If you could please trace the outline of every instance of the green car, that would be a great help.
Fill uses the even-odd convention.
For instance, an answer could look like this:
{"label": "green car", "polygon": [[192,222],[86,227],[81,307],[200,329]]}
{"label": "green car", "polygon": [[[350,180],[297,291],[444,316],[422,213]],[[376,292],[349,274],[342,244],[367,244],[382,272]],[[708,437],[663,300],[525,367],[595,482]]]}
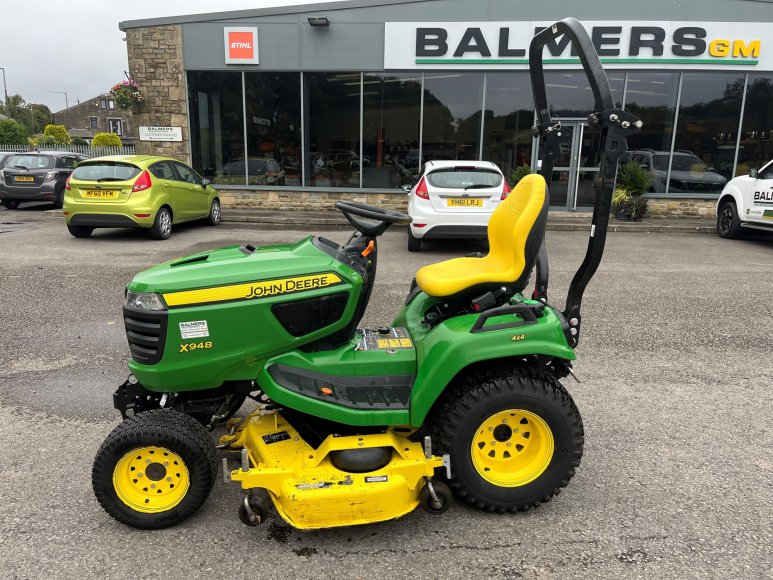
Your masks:
{"label": "green car", "polygon": [[202,219],[211,225],[217,225],[221,218],[221,207],[217,191],[191,168],[177,160],[165,157],[142,155],[125,155],[95,158],[80,163],[67,181],[63,207],[68,230],[75,238],[89,237],[95,228],[117,227],[146,228],[153,239],[165,239],[170,236],[173,224]]}

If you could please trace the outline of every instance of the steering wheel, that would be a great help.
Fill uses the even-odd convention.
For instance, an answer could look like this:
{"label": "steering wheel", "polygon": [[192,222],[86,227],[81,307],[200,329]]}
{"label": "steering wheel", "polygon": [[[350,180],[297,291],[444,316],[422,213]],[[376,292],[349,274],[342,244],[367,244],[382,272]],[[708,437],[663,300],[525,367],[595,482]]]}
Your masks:
{"label": "steering wheel", "polygon": [[[352,226],[366,236],[372,237],[376,237],[380,235],[392,224],[407,224],[411,223],[412,219],[409,215],[389,209],[377,207],[361,203],[345,201],[337,201],[335,204],[336,208],[343,213]],[[365,220],[357,218],[366,218]]]}

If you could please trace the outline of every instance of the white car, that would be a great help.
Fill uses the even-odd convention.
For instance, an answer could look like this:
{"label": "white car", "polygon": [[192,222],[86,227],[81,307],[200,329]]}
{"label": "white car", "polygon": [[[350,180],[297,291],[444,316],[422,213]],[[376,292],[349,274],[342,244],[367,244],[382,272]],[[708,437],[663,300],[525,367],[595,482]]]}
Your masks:
{"label": "white car", "polygon": [[753,229],[773,232],[773,160],[759,170],[750,169],[748,175],[737,177],[728,182],[723,190],[717,203],[717,230],[720,237],[727,238],[736,238],[743,229]]}
{"label": "white car", "polygon": [[451,239],[487,239],[487,221],[500,202],[510,193],[510,189],[501,171],[494,163],[482,161],[427,161],[423,167],[414,187],[404,186],[404,190],[409,194],[408,213],[412,219],[408,233],[408,251],[420,251],[422,240]]}

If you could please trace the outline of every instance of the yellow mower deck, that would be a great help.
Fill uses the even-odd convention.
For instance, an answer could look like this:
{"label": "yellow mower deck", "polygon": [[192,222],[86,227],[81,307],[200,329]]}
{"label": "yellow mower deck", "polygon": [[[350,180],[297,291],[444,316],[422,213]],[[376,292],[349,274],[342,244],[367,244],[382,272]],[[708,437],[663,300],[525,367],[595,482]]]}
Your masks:
{"label": "yellow mower deck", "polygon": [[[394,519],[412,511],[419,504],[419,493],[425,484],[424,478],[433,476],[435,468],[443,466],[443,458],[434,456],[426,459],[421,443],[408,441],[413,429],[390,428],[386,433],[354,436],[328,436],[316,450],[307,444],[295,429],[277,412],[263,412],[256,410],[243,421],[234,435],[223,436],[220,441],[230,447],[246,449],[249,460],[249,470],[238,469],[231,472],[231,479],[240,482],[244,491],[262,487],[268,491],[279,514],[290,524],[301,529],[311,529],[364,524]],[[330,455],[332,451],[390,446],[393,450],[392,459],[384,468],[368,473],[347,473],[332,466]]]}

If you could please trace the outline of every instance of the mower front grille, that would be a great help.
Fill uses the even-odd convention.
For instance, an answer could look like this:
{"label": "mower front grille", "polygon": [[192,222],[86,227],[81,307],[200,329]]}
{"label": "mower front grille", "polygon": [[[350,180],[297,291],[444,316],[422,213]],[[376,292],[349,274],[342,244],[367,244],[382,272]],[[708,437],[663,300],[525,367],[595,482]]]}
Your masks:
{"label": "mower front grille", "polygon": [[149,312],[123,308],[125,329],[130,350],[133,360],[139,363],[150,365],[158,363],[163,355],[167,329],[167,312]]}

